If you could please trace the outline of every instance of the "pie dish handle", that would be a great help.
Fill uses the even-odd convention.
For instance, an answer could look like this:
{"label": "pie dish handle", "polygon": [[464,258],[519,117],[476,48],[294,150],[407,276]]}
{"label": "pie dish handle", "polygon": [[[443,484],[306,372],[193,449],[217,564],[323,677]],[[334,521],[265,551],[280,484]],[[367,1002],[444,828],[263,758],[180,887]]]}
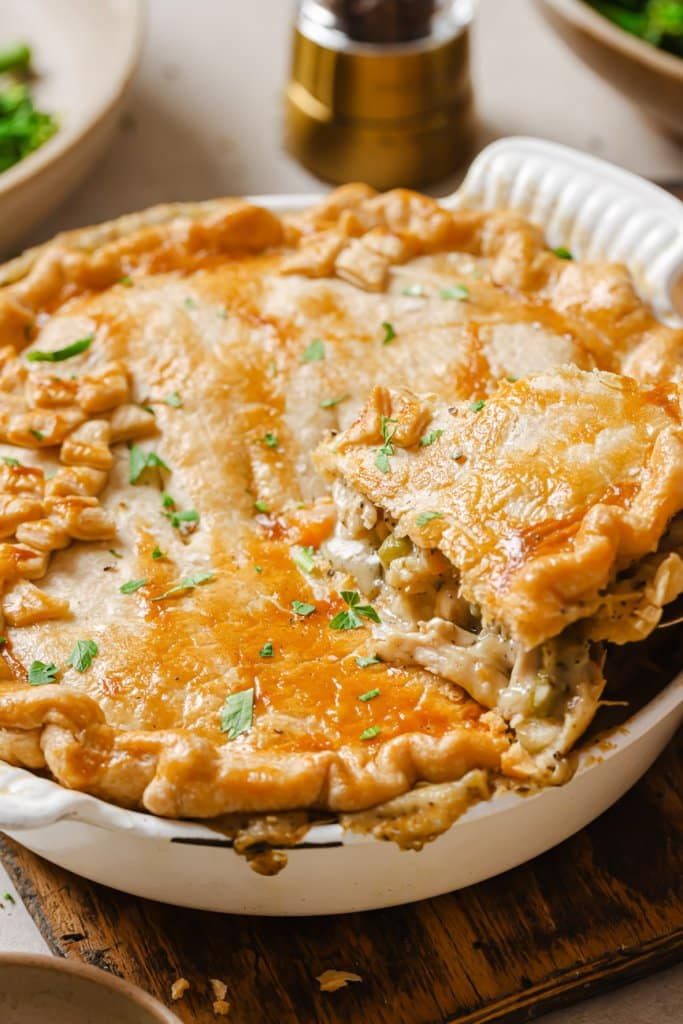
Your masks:
{"label": "pie dish handle", "polygon": [[643,297],[652,304],[659,317],[679,324],[683,322],[683,204],[671,194],[640,177],[600,159],[545,140],[513,136],[490,144],[475,158],[459,191],[441,201],[447,207],[510,208],[543,226],[550,247],[562,246],[581,259],[614,261],[627,264]]}

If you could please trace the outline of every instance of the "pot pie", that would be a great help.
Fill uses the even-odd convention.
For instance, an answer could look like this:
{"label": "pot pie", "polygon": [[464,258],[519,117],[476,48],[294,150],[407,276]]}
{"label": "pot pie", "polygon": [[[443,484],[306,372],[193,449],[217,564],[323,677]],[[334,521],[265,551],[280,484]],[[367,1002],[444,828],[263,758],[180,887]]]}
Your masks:
{"label": "pot pie", "polygon": [[[471,801],[486,797],[494,784],[532,785],[564,781],[571,773],[571,751],[601,701],[605,645],[642,640],[683,588],[683,435],[678,383],[683,332],[659,323],[638,297],[624,266],[576,262],[548,249],[539,230],[511,212],[449,211],[425,196],[401,190],[381,195],[354,184],[342,187],[304,214],[279,217],[257,206],[230,200],[156,208],[97,228],[72,231],[6,265],[0,273],[0,564],[3,624],[0,666],[0,757],[115,803],[170,817],[247,816],[249,840],[295,841],[312,817],[330,817],[416,847],[446,828]],[[277,812],[298,812],[285,828]]]}

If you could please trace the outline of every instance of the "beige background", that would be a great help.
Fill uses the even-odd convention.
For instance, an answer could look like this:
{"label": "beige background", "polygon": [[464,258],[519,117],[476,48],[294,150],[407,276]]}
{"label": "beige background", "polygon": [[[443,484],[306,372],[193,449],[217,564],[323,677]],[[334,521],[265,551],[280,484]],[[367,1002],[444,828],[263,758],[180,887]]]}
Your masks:
{"label": "beige background", "polygon": [[[281,0],[149,0],[149,30],[142,64],[114,146],[79,192],[30,240],[38,242],[60,229],[98,221],[141,206],[175,199],[199,199],[222,194],[316,191],[322,186],[282,152],[280,125],[281,93],[288,63],[291,2]],[[478,106],[482,124],[482,142],[500,135],[534,134],[577,146],[666,184],[683,181],[683,149],[660,135],[629,105],[590,72],[546,30],[528,0],[481,0],[473,51]],[[677,968],[616,992],[543,1018],[544,1024],[672,1024],[679,1021],[683,995],[683,968]],[[46,950],[22,905],[5,902],[0,912],[0,949]],[[442,195],[454,187],[456,178],[433,189]],[[9,886],[0,868],[0,897]]]}

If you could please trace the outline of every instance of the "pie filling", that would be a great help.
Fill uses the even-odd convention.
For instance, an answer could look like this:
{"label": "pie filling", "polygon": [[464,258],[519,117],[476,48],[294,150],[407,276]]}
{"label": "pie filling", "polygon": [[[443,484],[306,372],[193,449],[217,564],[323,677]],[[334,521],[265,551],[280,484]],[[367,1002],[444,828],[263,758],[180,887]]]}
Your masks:
{"label": "pie filling", "polygon": [[571,752],[600,702],[606,649],[647,637],[683,586],[683,447],[678,389],[683,333],[658,323],[637,296],[624,267],[576,263],[549,252],[538,229],[507,212],[447,211],[425,196],[348,186],[304,214],[281,218],[247,203],[228,201],[163,208],[59,238],[0,270],[0,575],[3,624],[0,654],[0,756],[113,802],[171,817],[215,818],[261,871],[278,869],[266,847],[292,845],[317,815],[417,848],[503,779],[518,785],[561,782],[571,774]]}

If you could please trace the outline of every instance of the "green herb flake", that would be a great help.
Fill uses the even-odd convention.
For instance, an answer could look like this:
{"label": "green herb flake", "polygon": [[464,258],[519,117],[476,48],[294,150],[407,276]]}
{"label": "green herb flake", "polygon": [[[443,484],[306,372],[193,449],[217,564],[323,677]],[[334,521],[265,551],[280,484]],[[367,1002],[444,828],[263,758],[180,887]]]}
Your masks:
{"label": "green herb flake", "polygon": [[166,557],[166,553],[159,548],[156,544],[152,552],[152,560],[158,560],[162,559]]}
{"label": "green herb flake", "polygon": [[365,668],[382,663],[382,659],[376,655],[370,656],[357,656],[355,659],[357,666],[361,668]]}
{"label": "green herb flake", "polygon": [[293,549],[292,554],[293,559],[298,568],[304,573],[308,575],[312,573],[315,567],[314,554],[315,550],[313,546],[304,546]]}
{"label": "green herb flake", "polygon": [[329,623],[329,628],[336,630],[350,630],[359,628],[363,626],[362,617],[377,623],[381,622],[379,615],[371,605],[360,605],[360,593],[353,591],[342,591],[340,595],[348,609],[338,612]]}
{"label": "green herb flake", "polygon": [[223,319],[227,319],[229,316],[229,312],[224,309],[220,309],[216,312],[216,316]]}
{"label": "green herb flake", "polygon": [[425,293],[423,285],[419,283],[414,283],[402,289],[402,295],[410,297],[423,297]]}
{"label": "green herb flake", "polygon": [[118,559],[122,559],[123,555],[114,549],[109,549],[109,553],[114,557]]}
{"label": "green herb flake", "polygon": [[473,412],[479,412],[485,407],[486,403],[484,399],[480,399],[470,404],[470,410]]}
{"label": "green herb flake", "polygon": [[227,733],[228,740],[233,740],[251,728],[253,722],[254,688],[230,694],[227,698],[221,714],[221,731]]}
{"label": "green herb flake", "polygon": [[326,409],[331,408],[351,398],[350,392],[341,395],[325,399],[318,404],[321,409]]}
{"label": "green herb flake", "polygon": [[386,322],[382,322],[381,326],[384,332],[384,336],[382,340],[382,344],[385,345],[390,344],[396,337],[396,332],[393,326],[390,322],[384,321]]}
{"label": "green herb flake", "polygon": [[29,685],[36,686],[50,684],[55,682],[55,678],[58,670],[54,663],[44,663],[36,659],[29,667],[28,678]]}
{"label": "green herb flake", "polygon": [[358,700],[363,702],[367,702],[379,696],[380,694],[380,688],[374,688],[359,696]]}
{"label": "green herb flake", "polygon": [[272,449],[278,449],[279,441],[276,435],[271,432],[266,432],[261,440],[265,444]]}
{"label": "green herb flake", "polygon": [[383,473],[390,473],[389,457],[395,455],[395,448],[393,444],[393,438],[397,429],[397,421],[385,416],[381,416],[381,433],[384,444],[377,450],[374,462],[375,466]]}
{"label": "green herb flake", "polygon": [[261,574],[263,570],[263,567],[260,565],[255,565],[254,567],[255,571],[259,574]]}
{"label": "green herb flake", "polygon": [[514,383],[518,381],[519,377],[512,375],[507,375],[505,378],[506,381],[510,383]]}
{"label": "green herb flake", "polygon": [[27,353],[27,360],[31,362],[60,362],[80,354],[88,350],[95,336],[91,334],[61,349],[53,351],[43,351],[35,350]]}
{"label": "green herb flake", "polygon": [[85,672],[90,666],[93,659],[99,652],[98,646],[93,640],[78,640],[70,654],[67,663],[80,673]]}
{"label": "green herb flake", "polygon": [[29,433],[39,441],[44,440],[45,434],[41,431],[34,428],[29,429]]}
{"label": "green herb flake", "polygon": [[184,307],[189,310],[197,310],[198,306],[197,302],[191,297],[186,297],[183,302]]}
{"label": "green herb flake", "polygon": [[164,600],[174,595],[189,591],[215,579],[215,573],[211,572],[199,572],[186,575],[178,584],[151,600],[156,601]]}
{"label": "green herb flake", "polygon": [[4,646],[7,642],[7,639],[4,637],[0,637],[0,647]]}
{"label": "green herb flake", "polygon": [[120,277],[118,281],[119,284],[125,287],[133,287],[133,282],[132,278],[128,275],[123,275],[125,276]]}
{"label": "green herb flake", "polygon": [[173,528],[180,529],[184,523],[199,523],[200,517],[196,509],[192,508],[187,510],[177,511],[171,511],[163,513],[169,520]]}
{"label": "green herb flake", "polygon": [[365,741],[374,738],[380,734],[382,730],[379,726],[370,726],[363,731],[360,735],[360,739]]}
{"label": "green herb flake", "polygon": [[457,284],[451,287],[443,288],[439,289],[439,297],[444,300],[466,301],[470,296],[470,292],[468,288],[461,284]]}
{"label": "green herb flake", "polygon": [[147,578],[141,578],[128,581],[120,586],[119,589],[122,594],[130,594],[135,592],[148,583]]}
{"label": "green herb flake", "polygon": [[272,642],[268,640],[262,647],[259,652],[259,657],[264,658],[269,658],[274,657],[274,651]]}
{"label": "green herb flake", "polygon": [[8,902],[11,904],[15,904],[16,902],[14,897],[13,896],[10,892],[5,892],[2,897],[4,901]]}
{"label": "green herb flake", "polygon": [[552,250],[555,256],[560,259],[569,261],[573,261],[573,256],[570,250],[563,246],[558,246]]}
{"label": "green herb flake", "polygon": [[19,462],[16,458],[3,456],[2,460],[7,466],[15,468],[20,466]]}
{"label": "green herb flake", "polygon": [[258,500],[254,502],[254,508],[260,513],[265,514],[269,514],[269,508],[266,502],[262,500]]}
{"label": "green herb flake", "polygon": [[310,615],[316,611],[316,606],[299,600],[292,600],[292,608],[295,613],[300,616],[305,617]]}
{"label": "green herb flake", "polygon": [[177,391],[173,391],[164,397],[164,402],[171,407],[176,408],[182,407],[183,403],[182,399]]}
{"label": "green herb flake", "polygon": [[151,468],[159,468],[171,472],[167,464],[154,452],[146,452],[137,445],[133,444],[129,451],[129,480],[130,484],[136,484],[146,469]]}
{"label": "green herb flake", "polygon": [[156,416],[156,412],[152,406],[145,404],[141,404],[140,407],[142,410],[153,416]]}
{"label": "green herb flake", "polygon": [[443,517],[443,513],[439,511],[425,511],[418,516],[415,523],[419,526],[423,526],[435,519]]}
{"label": "green herb flake", "polygon": [[162,504],[164,508],[171,509],[175,509],[176,505],[175,499],[169,494],[166,492],[162,494]]}
{"label": "green herb flake", "polygon": [[301,357],[301,362],[304,363],[316,362],[324,359],[326,354],[324,342],[321,339],[317,338],[310,343],[304,351]]}
{"label": "green herb flake", "polygon": [[443,433],[443,429],[437,429],[428,433],[421,438],[419,442],[419,447],[428,447],[441,437]]}

